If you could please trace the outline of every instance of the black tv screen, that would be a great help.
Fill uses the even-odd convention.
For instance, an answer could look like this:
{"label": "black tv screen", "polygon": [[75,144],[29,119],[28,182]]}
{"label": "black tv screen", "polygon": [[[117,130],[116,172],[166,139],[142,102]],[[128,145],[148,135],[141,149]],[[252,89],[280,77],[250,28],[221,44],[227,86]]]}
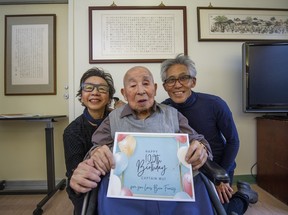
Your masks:
{"label": "black tv screen", "polygon": [[243,108],[244,112],[284,113],[288,113],[288,42],[247,42],[242,44],[243,76]]}

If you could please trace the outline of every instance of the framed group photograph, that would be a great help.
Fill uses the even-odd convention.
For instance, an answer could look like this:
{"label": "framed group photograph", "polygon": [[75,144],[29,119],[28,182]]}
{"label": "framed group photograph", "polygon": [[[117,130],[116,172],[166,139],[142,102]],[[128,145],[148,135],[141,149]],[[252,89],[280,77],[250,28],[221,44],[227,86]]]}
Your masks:
{"label": "framed group photograph", "polygon": [[198,40],[199,41],[254,41],[277,40],[288,40],[288,9],[275,9],[253,8],[207,7],[197,7]]}
{"label": "framed group photograph", "polygon": [[156,63],[161,62],[165,59],[170,58],[174,58],[177,54],[182,53],[187,54],[187,35],[186,6],[145,7],[123,6],[117,6],[115,7],[89,7],[89,63],[127,63],[142,62]]}
{"label": "framed group photograph", "polygon": [[56,94],[56,18],[55,14],[35,14],[31,15],[6,15],[5,18],[5,95],[51,95]]}

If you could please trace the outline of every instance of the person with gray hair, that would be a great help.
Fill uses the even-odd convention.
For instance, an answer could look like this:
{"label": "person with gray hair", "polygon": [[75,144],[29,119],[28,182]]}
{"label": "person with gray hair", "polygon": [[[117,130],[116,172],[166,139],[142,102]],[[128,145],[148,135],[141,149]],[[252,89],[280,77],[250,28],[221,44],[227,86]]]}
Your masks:
{"label": "person with gray hair", "polygon": [[[163,87],[170,97],[161,103],[174,107],[188,119],[189,125],[199,133],[203,134],[208,141],[211,147],[213,156],[213,161],[223,167],[229,175],[230,179],[230,183],[222,183],[216,187],[219,197],[221,201],[227,209],[229,215],[230,213],[229,209],[236,209],[230,204],[233,199],[241,202],[237,206],[242,205],[242,209],[238,209],[238,214],[243,214],[247,209],[249,203],[256,203],[258,200],[258,196],[256,192],[252,190],[249,184],[245,182],[237,182],[238,192],[232,196],[233,190],[230,185],[231,185],[233,181],[234,171],[236,164],[235,160],[239,149],[239,139],[237,130],[233,118],[232,113],[224,100],[217,96],[198,92],[192,90],[196,85],[196,77],[197,73],[194,62],[187,55],[179,54],[173,59],[168,59],[162,62],[160,75],[163,83]],[[230,206],[223,203],[228,203],[228,201]]]}
{"label": "person with gray hair", "polygon": [[185,65],[186,69],[184,70],[187,70],[189,76],[190,74],[191,78],[196,78],[197,72],[195,67],[195,63],[187,56],[180,54],[174,59],[169,59],[162,62],[161,67],[161,79],[163,83],[164,83],[167,78],[167,74],[166,74],[168,69],[173,66],[177,64],[181,65]]}
{"label": "person with gray hair", "polygon": [[[157,103],[155,100],[157,85],[154,81],[152,74],[146,67],[136,66],[128,70],[125,75],[123,80],[124,86],[120,91],[128,103],[112,111],[95,132],[92,137],[92,141],[94,145],[89,152],[90,158],[94,161],[93,166],[101,172],[102,177],[98,194],[98,200],[89,201],[89,205],[97,203],[98,213],[102,215],[124,215],[128,214],[139,215],[176,215],[180,214],[184,215],[197,214],[214,214],[214,210],[206,183],[203,178],[203,174],[196,171],[203,166],[207,160],[212,158],[209,144],[202,135],[194,131],[188,124],[188,120],[174,108],[166,105]],[[195,202],[159,201],[132,199],[111,198],[107,196],[110,169],[115,168],[115,161],[111,149],[114,143],[115,132],[134,132],[157,133],[187,133],[189,138],[190,145],[187,151],[185,158],[186,162],[192,165],[194,177]],[[216,201],[221,205],[217,196]]]}
{"label": "person with gray hair", "polygon": [[106,116],[111,112],[110,105],[112,99],[115,92],[114,81],[113,83],[112,75],[100,68],[94,67],[87,70],[82,76],[80,82],[79,89],[76,95],[84,108],[83,114],[80,115],[65,128],[63,136],[65,159],[66,166],[67,186],[66,190],[74,206],[74,215],[82,214],[81,213],[84,197],[84,193],[96,187],[100,181],[100,172],[90,166],[91,162],[90,160],[83,160],[86,154],[92,146],[91,138],[93,133],[100,125]]}

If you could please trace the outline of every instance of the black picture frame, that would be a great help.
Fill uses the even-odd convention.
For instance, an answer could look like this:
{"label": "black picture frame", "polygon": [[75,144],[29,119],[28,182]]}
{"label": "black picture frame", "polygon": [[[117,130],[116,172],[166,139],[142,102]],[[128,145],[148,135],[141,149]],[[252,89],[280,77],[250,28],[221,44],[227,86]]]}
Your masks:
{"label": "black picture frame", "polygon": [[198,37],[198,41],[265,41],[288,40],[288,9],[251,8],[244,8],[222,7],[197,7],[197,17]]}
{"label": "black picture frame", "polygon": [[174,58],[177,54],[182,53],[187,54],[187,29],[186,6],[163,6],[149,7],[119,6],[113,7],[89,7],[89,63],[156,63],[161,62],[165,59],[170,58]]}

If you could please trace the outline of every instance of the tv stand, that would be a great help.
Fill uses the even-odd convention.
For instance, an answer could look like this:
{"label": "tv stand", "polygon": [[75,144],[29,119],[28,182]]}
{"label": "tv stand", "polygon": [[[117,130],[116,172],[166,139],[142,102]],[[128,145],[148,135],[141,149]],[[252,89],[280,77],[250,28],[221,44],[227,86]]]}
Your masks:
{"label": "tv stand", "polygon": [[256,179],[258,185],[286,204],[288,204],[288,194],[287,196],[288,185],[287,181],[288,175],[288,144],[288,118],[278,117],[256,117],[257,123],[257,175]]}
{"label": "tv stand", "polygon": [[287,115],[269,115],[267,114],[262,116],[263,118],[268,119],[283,120],[288,120],[288,113],[285,114]]}

